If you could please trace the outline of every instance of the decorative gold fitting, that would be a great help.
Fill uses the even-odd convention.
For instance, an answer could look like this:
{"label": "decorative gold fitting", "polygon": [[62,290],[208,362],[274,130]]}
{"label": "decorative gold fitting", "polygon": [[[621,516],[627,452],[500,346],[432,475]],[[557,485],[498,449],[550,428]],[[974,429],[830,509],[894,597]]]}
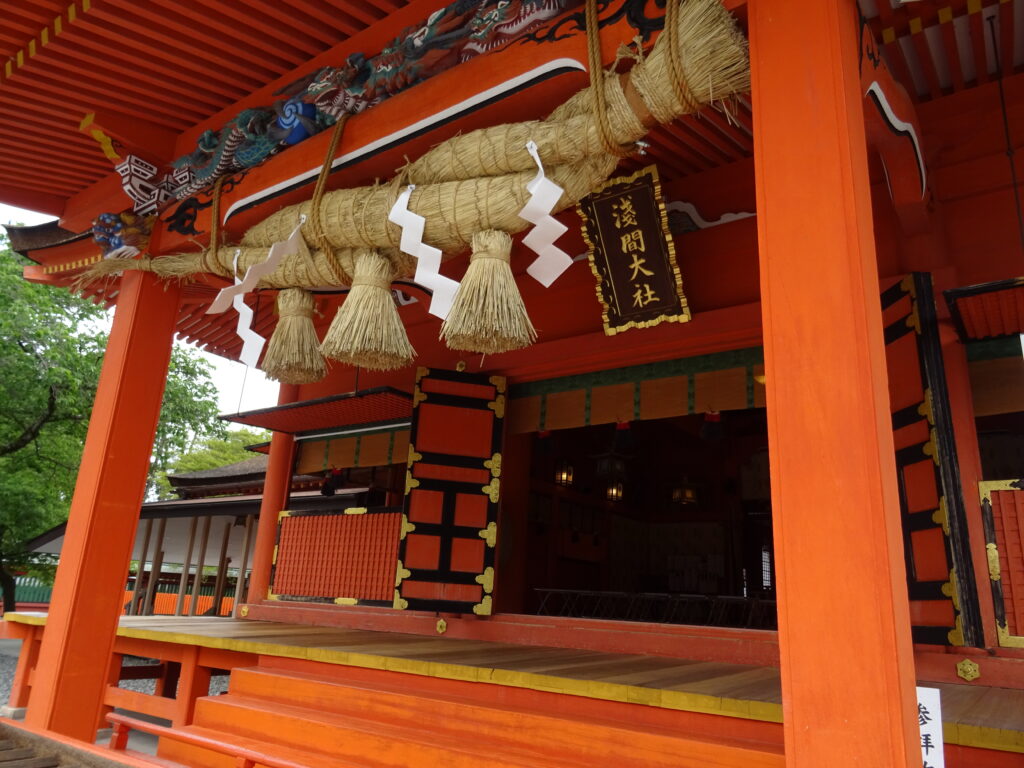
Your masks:
{"label": "decorative gold fitting", "polygon": [[956,664],[957,675],[963,679],[969,682],[981,677],[979,664],[969,659],[965,659]]}

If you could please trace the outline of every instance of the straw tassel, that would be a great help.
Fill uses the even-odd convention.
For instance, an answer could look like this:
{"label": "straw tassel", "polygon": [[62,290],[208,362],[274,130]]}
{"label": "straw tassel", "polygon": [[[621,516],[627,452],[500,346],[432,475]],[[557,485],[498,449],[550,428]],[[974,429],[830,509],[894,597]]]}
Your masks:
{"label": "straw tassel", "polygon": [[409,341],[390,290],[390,285],[396,273],[391,260],[373,249],[356,249],[353,259],[353,278],[350,292],[338,311],[320,347],[325,357],[368,369],[387,370],[403,367],[412,363],[415,352]]}
{"label": "straw tassel", "polygon": [[536,339],[536,332],[530,320],[510,267],[512,239],[506,232],[486,230],[473,234],[470,264],[455,297],[453,305],[441,329],[441,336],[451,349],[494,354],[521,348],[532,344]]}
{"label": "straw tassel", "polygon": [[314,299],[310,292],[301,288],[291,288],[278,292],[277,303],[279,320],[267,347],[262,366],[268,377],[287,384],[303,384],[318,381],[326,374],[326,363],[320,351],[319,343],[312,319],[315,307]]}

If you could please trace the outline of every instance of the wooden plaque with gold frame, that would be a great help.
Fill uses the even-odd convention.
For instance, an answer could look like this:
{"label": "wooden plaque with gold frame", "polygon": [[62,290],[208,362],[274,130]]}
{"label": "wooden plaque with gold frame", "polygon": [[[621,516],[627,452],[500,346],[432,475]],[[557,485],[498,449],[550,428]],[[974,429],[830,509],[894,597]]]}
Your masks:
{"label": "wooden plaque with gold frame", "polygon": [[577,204],[583,224],[583,235],[589,249],[589,260],[597,282],[597,294],[602,306],[602,316],[605,333],[610,336],[632,328],[648,328],[667,322],[688,322],[691,317],[660,191],[660,182],[656,166],[649,166],[630,176],[611,179]]}

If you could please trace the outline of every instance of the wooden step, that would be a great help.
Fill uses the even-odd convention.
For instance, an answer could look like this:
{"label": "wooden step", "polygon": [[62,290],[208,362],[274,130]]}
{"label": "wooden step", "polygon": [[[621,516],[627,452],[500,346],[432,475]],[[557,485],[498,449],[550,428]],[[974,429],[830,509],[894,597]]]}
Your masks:
{"label": "wooden step", "polygon": [[578,768],[579,763],[552,762],[545,759],[534,749],[528,751],[505,746],[497,749],[483,733],[468,741],[450,739],[444,734],[405,725],[400,727],[350,715],[341,716],[263,699],[253,699],[230,694],[197,700],[195,720],[197,726],[254,738],[273,738],[275,742],[289,747],[310,749],[325,755],[376,768],[404,768],[435,765],[455,768]]}
{"label": "wooden step", "polygon": [[[369,768],[365,765],[344,761],[336,757],[306,750],[286,747],[276,742],[247,737],[199,726],[193,725],[175,729],[187,733],[191,733],[249,749],[282,759],[289,760],[313,768]],[[167,739],[161,738],[157,755],[162,759],[173,761],[189,768],[236,768],[237,764],[234,758],[205,748]]]}
{"label": "wooden step", "polygon": [[490,743],[496,753],[511,750],[540,759],[555,760],[557,765],[622,765],[673,768],[692,763],[681,761],[680,755],[694,754],[692,765],[782,766],[783,760],[780,751],[737,740],[725,743],[690,738],[680,733],[646,726],[634,729],[627,724],[537,713],[497,704],[473,702],[453,696],[410,693],[396,686],[366,685],[290,671],[261,667],[233,670],[229,694],[267,702],[277,702],[386,726],[390,732],[409,727],[427,731],[446,744]]}

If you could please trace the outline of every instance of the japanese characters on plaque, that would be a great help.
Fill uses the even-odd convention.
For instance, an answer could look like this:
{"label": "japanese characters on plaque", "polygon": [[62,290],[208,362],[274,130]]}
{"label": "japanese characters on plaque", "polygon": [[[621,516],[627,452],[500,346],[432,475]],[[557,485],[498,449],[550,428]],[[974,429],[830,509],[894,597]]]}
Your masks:
{"label": "japanese characters on plaque", "polygon": [[633,328],[653,327],[663,322],[687,322],[690,316],[660,190],[657,167],[650,166],[628,177],[611,179],[579,203],[578,207],[583,223],[583,235],[589,247],[589,259],[597,281],[597,293],[602,305],[605,334],[612,335]]}
{"label": "japanese characters on plaque", "polygon": [[918,720],[920,728],[921,745],[923,762],[923,768],[945,768],[940,696],[940,690],[935,688],[917,687],[918,711]]}

